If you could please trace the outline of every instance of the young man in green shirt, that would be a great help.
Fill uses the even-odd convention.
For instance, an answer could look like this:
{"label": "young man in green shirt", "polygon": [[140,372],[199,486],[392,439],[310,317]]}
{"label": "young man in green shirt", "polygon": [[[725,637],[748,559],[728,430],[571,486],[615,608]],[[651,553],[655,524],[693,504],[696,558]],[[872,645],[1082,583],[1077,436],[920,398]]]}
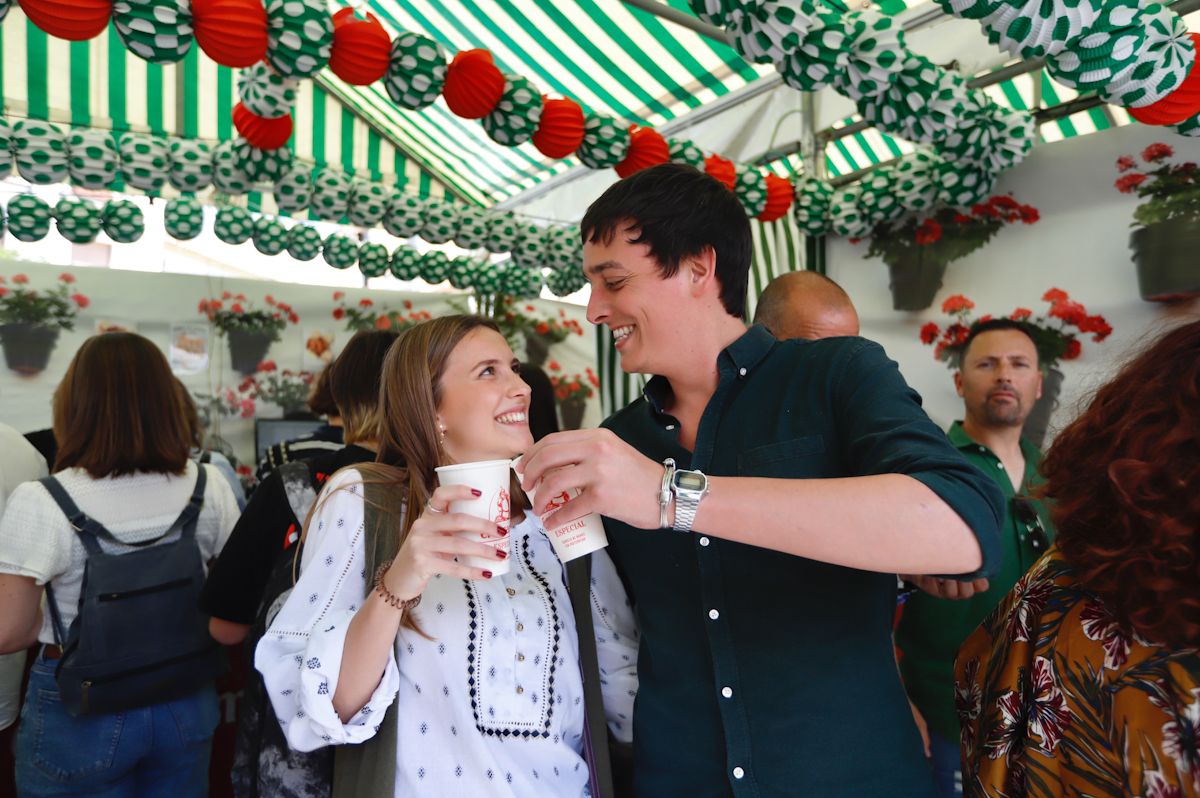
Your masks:
{"label": "young man in green shirt", "polygon": [[959,647],[1047,548],[1052,537],[1047,513],[1029,494],[1038,483],[1039,450],[1021,436],[1024,423],[1041,393],[1042,378],[1035,341],[1019,322],[995,320],[974,325],[963,348],[959,369],[954,376],[956,390],[964,400],[965,418],[951,426],[947,438],[974,466],[993,480],[1007,499],[1007,513],[1001,528],[1002,562],[995,576],[966,584],[927,576],[907,577],[921,589],[907,599],[896,633],[896,644],[901,652],[900,668],[909,696],[926,725],[936,779],[943,798],[962,795],[958,721],[955,713],[954,662]]}
{"label": "young man in green shirt", "polygon": [[636,795],[646,798],[750,798],[803,795],[807,798],[932,798],[936,792],[892,657],[891,628],[897,572],[937,573],[967,580],[990,574],[997,563],[996,533],[1004,509],[994,484],[971,467],[920,409],[920,401],[878,345],[858,337],[778,341],[760,325],[746,329],[743,319],[751,249],[748,221],[734,193],[689,165],[663,164],[624,178],[593,203],[581,223],[585,272],[591,287],[588,317],[613,335],[624,371],[653,374],[642,397],[607,420],[603,429],[558,433],[541,440],[523,458],[523,484],[542,496],[579,495],[559,511],[573,517],[594,511],[604,514],[610,553],[634,602],[641,633],[634,729]]}

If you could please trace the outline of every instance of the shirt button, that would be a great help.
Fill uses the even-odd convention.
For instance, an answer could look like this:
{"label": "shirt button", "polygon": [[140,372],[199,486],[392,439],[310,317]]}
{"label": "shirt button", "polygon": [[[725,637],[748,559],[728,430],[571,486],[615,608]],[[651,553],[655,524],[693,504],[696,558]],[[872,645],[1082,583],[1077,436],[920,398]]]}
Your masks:
{"label": "shirt button", "polygon": [[509,587],[505,589],[507,593],[510,597],[515,596],[516,591],[513,588]]}
{"label": "shirt button", "polygon": [[674,424],[670,424],[666,426],[666,430],[671,431],[675,430],[675,426]]}
{"label": "shirt button", "polygon": [[710,539],[703,536],[699,538],[699,545],[706,547],[710,545]]}
{"label": "shirt button", "polygon": [[739,369],[739,375],[743,377],[747,374],[747,368],[743,367]]}
{"label": "shirt button", "polygon": [[526,655],[518,653],[517,658],[518,662],[524,662],[525,660],[525,656]]}
{"label": "shirt button", "polygon": [[523,687],[519,686],[516,688],[516,692],[518,695],[523,694],[524,690]]}
{"label": "shirt button", "polygon": [[735,767],[732,772],[735,779],[742,779],[746,773],[742,767]]}
{"label": "shirt button", "polygon": [[732,698],[733,692],[731,688],[727,686],[727,687],[722,688],[721,693],[724,698]]}
{"label": "shirt button", "polygon": [[524,627],[522,623],[517,623],[516,627],[516,631],[521,633],[524,629]]}
{"label": "shirt button", "polygon": [[1004,470],[1004,464],[1001,462],[997,462],[996,465],[999,469]]}
{"label": "shirt button", "polygon": [[719,618],[720,613],[715,609],[710,609],[708,615],[710,619],[715,620]]}

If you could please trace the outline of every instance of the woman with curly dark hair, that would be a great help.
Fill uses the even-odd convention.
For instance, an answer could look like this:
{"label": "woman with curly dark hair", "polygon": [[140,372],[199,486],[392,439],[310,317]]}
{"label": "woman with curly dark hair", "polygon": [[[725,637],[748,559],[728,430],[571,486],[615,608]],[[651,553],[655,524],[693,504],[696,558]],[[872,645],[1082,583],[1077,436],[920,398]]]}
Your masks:
{"label": "woman with curly dark hair", "polygon": [[1055,502],[1056,543],[960,650],[956,670],[956,697],[962,728],[964,795],[1049,798],[1084,795],[1195,798],[1200,791],[1200,320],[1167,332],[1098,391],[1085,413],[1060,434],[1042,464],[1046,495]]}

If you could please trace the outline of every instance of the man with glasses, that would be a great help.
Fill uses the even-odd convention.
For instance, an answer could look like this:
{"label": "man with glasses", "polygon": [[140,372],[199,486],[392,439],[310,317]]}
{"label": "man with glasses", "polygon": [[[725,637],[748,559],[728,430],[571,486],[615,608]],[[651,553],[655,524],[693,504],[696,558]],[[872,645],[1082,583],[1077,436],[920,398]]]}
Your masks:
{"label": "man with glasses", "polygon": [[945,798],[962,795],[959,749],[959,727],[955,711],[954,660],[961,644],[1047,549],[1052,538],[1045,508],[1029,495],[1040,480],[1037,472],[1041,452],[1021,436],[1024,423],[1042,391],[1042,377],[1036,345],[1025,325],[1005,319],[974,324],[962,349],[959,369],[954,375],[955,386],[964,403],[965,417],[951,426],[947,437],[974,466],[994,480],[1007,499],[1007,516],[1001,530],[1003,562],[994,578],[963,582],[928,576],[905,576],[920,589],[907,600],[894,638],[901,653],[900,668],[909,697],[927,725],[929,749],[940,791]]}

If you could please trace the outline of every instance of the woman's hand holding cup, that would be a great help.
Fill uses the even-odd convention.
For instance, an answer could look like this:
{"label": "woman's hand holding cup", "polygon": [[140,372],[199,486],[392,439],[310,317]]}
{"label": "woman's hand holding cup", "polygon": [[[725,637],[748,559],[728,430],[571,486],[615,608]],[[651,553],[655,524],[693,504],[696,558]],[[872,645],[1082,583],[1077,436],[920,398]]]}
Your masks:
{"label": "woman's hand holding cup", "polygon": [[508,535],[508,530],[488,520],[466,514],[449,512],[450,502],[468,501],[479,496],[480,492],[464,485],[445,485],[435,490],[421,515],[413,524],[393,563],[384,576],[384,585],[393,595],[406,600],[420,595],[434,576],[440,574],[455,578],[472,580],[492,578],[492,570],[464,565],[454,558],[470,557],[503,564],[509,555],[507,549],[468,539],[462,534],[501,539]]}

